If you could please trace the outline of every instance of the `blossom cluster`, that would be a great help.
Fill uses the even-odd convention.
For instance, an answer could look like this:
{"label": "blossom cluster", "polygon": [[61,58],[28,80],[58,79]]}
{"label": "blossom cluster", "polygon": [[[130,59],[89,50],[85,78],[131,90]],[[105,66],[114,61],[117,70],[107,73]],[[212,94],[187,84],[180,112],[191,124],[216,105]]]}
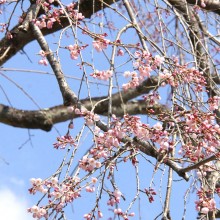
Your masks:
{"label": "blossom cluster", "polygon": [[46,54],[45,51],[41,50],[40,49],[39,54],[42,58],[41,57],[41,61],[40,59],[38,63],[41,65],[47,66],[48,64],[48,62],[46,58]]}
{"label": "blossom cluster", "polygon": [[73,112],[78,115],[83,116],[87,126],[91,126],[95,125],[96,122],[100,120],[100,116],[92,112],[85,109],[83,109],[81,110],[72,106],[69,106],[67,109],[69,113]]}
{"label": "blossom cluster", "polygon": [[75,60],[78,59],[79,54],[80,56],[80,51],[84,49],[86,49],[84,48],[88,46],[89,45],[80,46],[76,44],[72,45],[70,45],[66,47],[70,52],[70,55],[71,59]]}
{"label": "blossom cluster", "polygon": [[27,210],[28,212],[33,214],[33,218],[37,218],[38,219],[43,218],[47,219],[48,217],[47,210],[43,207],[39,207],[35,205],[33,206]]}
{"label": "blossom cluster", "polygon": [[94,73],[90,74],[93,78],[96,78],[100,80],[108,80],[113,74],[114,73],[110,70],[106,70],[100,71],[96,70]]}
{"label": "blossom cluster", "polygon": [[29,189],[30,194],[34,194],[38,191],[44,194],[48,193],[49,204],[46,206],[39,207],[35,205],[28,209],[28,212],[32,213],[34,218],[41,219],[39,218],[47,217],[49,209],[52,208],[58,212],[59,212],[65,207],[67,203],[71,203],[74,200],[80,197],[81,187],[79,186],[80,178],[78,177],[69,177],[64,181],[66,182],[59,183],[57,177],[52,177],[48,180],[43,180],[39,178],[37,179],[33,178],[30,180],[33,187]]}
{"label": "blossom cluster", "polygon": [[206,80],[204,76],[203,77],[203,72],[201,72],[194,68],[187,68],[187,65],[180,65],[177,63],[176,62],[174,70],[172,71],[165,69],[161,72],[159,74],[160,78],[163,82],[163,86],[164,85],[168,84],[174,87],[177,87],[181,84],[187,83],[188,84],[194,84],[195,86],[195,91],[201,92],[203,87],[206,86]]}
{"label": "blossom cluster", "polygon": [[140,72],[140,76],[145,76],[149,77],[151,71],[156,69],[162,65],[164,63],[165,59],[165,58],[159,55],[155,55],[153,58],[153,55],[146,51],[140,52],[141,51],[136,51],[134,54],[136,58],[136,61],[134,63],[134,67],[138,68],[139,72]]}
{"label": "blossom cluster", "polygon": [[96,168],[100,168],[101,166],[101,162],[100,162],[93,157],[89,158],[86,156],[82,156],[84,157],[80,160],[79,161],[79,167],[86,171],[90,172],[94,170]]}
{"label": "blossom cluster", "polygon": [[159,93],[154,91],[154,92],[149,93],[148,95],[144,95],[143,97],[146,102],[147,106],[152,106],[159,103],[157,102],[162,99],[161,98],[159,94]]}
{"label": "blossom cluster", "polygon": [[[92,218],[92,214],[88,213],[90,214],[85,214],[83,217],[87,220],[91,220]],[[103,218],[103,214],[99,209],[98,212],[98,218]]]}
{"label": "blossom cluster", "polygon": [[155,190],[151,188],[147,189],[146,187],[145,192],[148,197],[150,203],[152,203],[154,201],[154,197],[156,194]]}
{"label": "blossom cluster", "polygon": [[[120,201],[122,194],[118,189],[114,189],[116,190],[110,194],[110,198],[107,203],[107,205],[111,206],[115,206],[117,203],[117,206],[120,202]],[[129,214],[124,212],[123,212],[121,208],[117,208],[115,209],[114,210],[114,214],[115,214],[121,217],[125,220],[128,220],[129,215],[131,217],[135,216],[135,214],[133,212]]]}
{"label": "blossom cluster", "polygon": [[164,63],[165,59],[165,58],[159,55],[155,55],[155,57],[151,56],[153,55],[151,54],[146,51],[141,52],[137,51],[136,50],[135,54],[136,60],[134,63],[134,67],[138,68],[138,69],[140,73],[140,77],[142,78],[146,76],[146,77],[150,77],[150,72],[154,70],[161,66]]}
{"label": "blossom cluster", "polygon": [[49,17],[49,18],[45,15],[41,15],[43,16],[39,19],[33,20],[34,24],[36,25],[41,29],[43,28],[52,29],[54,21],[55,23],[56,21],[57,20],[53,17]]}
{"label": "blossom cluster", "polygon": [[79,21],[84,19],[84,16],[75,9],[76,4],[72,3],[67,6],[65,10],[66,10],[66,14],[62,8],[53,8],[51,4],[53,3],[53,0],[51,0],[48,2],[45,1],[42,3],[39,2],[47,13],[41,16],[41,17],[34,20],[33,19],[33,23],[39,27],[40,29],[45,28],[52,29],[54,23],[56,22],[60,22],[60,17],[62,16],[66,16],[66,15],[75,20]]}
{"label": "blossom cluster", "polygon": [[159,151],[165,150],[166,151],[170,151],[172,148],[172,142],[169,141],[170,137],[169,138],[170,134],[169,135],[168,131],[164,130],[163,129],[162,125],[158,122],[152,127],[151,127],[147,124],[141,122],[140,117],[136,116],[132,116],[126,115],[124,117],[125,123],[124,125],[130,133],[132,133],[140,139],[143,140],[147,141],[151,141],[155,143],[159,144]]}
{"label": "blossom cluster", "polygon": [[139,76],[138,73],[135,71],[131,72],[129,71],[125,71],[124,76],[127,77],[131,77],[131,81],[130,81],[127,83],[122,85],[122,87],[125,91],[126,90],[130,88],[134,88],[138,86],[143,80],[146,77],[150,77],[152,71],[158,69],[164,63],[165,59],[165,58],[159,55],[155,55],[155,57],[151,56],[153,55],[151,54],[146,51],[141,52],[137,51],[135,53],[136,61],[134,62],[134,66],[139,72]]}
{"label": "blossom cluster", "polygon": [[[7,24],[5,23],[0,23],[0,32],[4,32],[6,30],[7,26]],[[0,10],[0,12],[1,12],[1,11]]]}
{"label": "blossom cluster", "polygon": [[92,43],[92,44],[94,48],[97,52],[101,52],[103,49],[107,49],[108,45],[110,44],[110,40],[104,38],[108,35],[106,34],[102,34],[104,35],[99,35]]}
{"label": "blossom cluster", "polygon": [[[89,111],[81,112],[77,109],[70,109],[84,116],[86,122],[89,126],[93,126],[95,146],[79,161],[79,168],[90,173],[106,164],[106,168],[111,172],[115,167],[114,163],[109,163],[108,159],[119,150],[122,139],[128,136],[135,136],[139,139],[154,143],[159,147],[158,152],[162,151],[169,152],[172,150],[174,144],[171,140],[172,134],[158,122],[152,126],[142,122],[140,117],[136,116],[124,115],[123,120],[120,120],[113,115],[110,129],[104,133],[94,124],[100,117]],[[169,115],[164,115],[163,120],[173,128],[177,125],[182,132],[182,138],[187,141],[181,147],[180,153],[185,157],[189,158],[192,162],[217,152],[215,151],[220,142],[217,137],[220,133],[220,127],[215,124],[213,114],[207,113],[202,113],[195,109],[191,112],[182,110],[176,111],[172,117]],[[45,181],[38,179],[31,180],[33,186],[29,191],[33,194],[38,191],[42,193],[48,193],[50,200],[50,206],[58,212],[68,203],[80,197],[81,188],[78,177],[73,180],[70,178],[61,184],[58,183],[57,179],[52,179]],[[199,199],[196,204],[197,209],[203,213],[205,213],[215,208],[215,204],[214,200],[206,197],[202,194],[199,194]],[[106,205],[111,206],[119,205],[122,194],[118,189],[112,192],[108,192],[109,198]],[[75,145],[74,139],[69,136],[64,136],[57,139],[58,141],[54,146],[57,148],[64,148],[68,144]],[[38,218],[47,215],[48,211],[48,207],[34,207],[28,210]],[[134,213],[129,214],[118,208],[114,210],[115,214],[126,220],[134,215]],[[151,188],[144,190],[148,198],[150,203],[154,201],[154,197],[157,193]],[[96,189],[94,185],[98,180],[93,178],[91,182],[92,185],[86,184],[85,191],[92,194]],[[93,213],[83,215],[86,220],[92,219]],[[103,217],[102,211],[98,210],[100,218]],[[157,98],[157,94],[151,94]],[[126,162],[127,158],[122,161]],[[146,100],[150,99],[146,96]],[[204,171],[201,175],[205,175]]]}
{"label": "blossom cluster", "polygon": [[196,210],[203,214],[208,214],[209,211],[214,211],[216,208],[216,204],[214,199],[212,198],[207,197],[206,193],[209,193],[207,192],[206,192],[202,189],[201,189],[197,191],[197,194],[199,198],[199,200],[195,201],[196,206]]}
{"label": "blossom cluster", "polygon": [[124,74],[125,77],[131,77],[131,80],[127,83],[122,85],[122,87],[124,90],[128,90],[129,88],[133,88],[137,87],[140,83],[140,82],[137,72],[135,71],[132,72],[126,71]]}
{"label": "blossom cluster", "polygon": [[57,148],[63,149],[68,145],[72,146],[76,146],[76,144],[75,140],[72,136],[68,135],[64,135],[66,136],[57,137],[57,142],[53,144],[54,148],[59,149]]}
{"label": "blossom cluster", "polygon": [[179,119],[179,124],[183,124],[183,119],[185,120],[185,124],[183,128],[182,137],[185,141],[184,145],[183,143],[179,153],[183,155],[185,157],[189,158],[193,161],[197,161],[200,159],[204,158],[213,154],[218,153],[218,147],[220,144],[219,136],[220,134],[220,128],[218,124],[214,121],[215,118],[213,114],[209,113],[199,112],[198,110],[194,110],[190,113],[186,113],[184,114],[184,118],[177,118],[178,121]]}
{"label": "blossom cluster", "polygon": [[210,111],[212,111],[218,109],[220,105],[220,96],[216,96],[209,98],[208,102]]}
{"label": "blossom cluster", "polygon": [[100,120],[100,119],[99,115],[93,113],[93,112],[88,111],[86,112],[85,113],[85,117],[84,117],[86,124],[86,125],[91,126],[95,125],[96,122]]}
{"label": "blossom cluster", "polygon": [[129,214],[128,214],[124,212],[123,212],[121,208],[116,208],[118,209],[114,209],[114,214],[115,214],[121,217],[125,220],[129,220],[128,217],[134,217],[135,215],[135,213],[133,212]]}

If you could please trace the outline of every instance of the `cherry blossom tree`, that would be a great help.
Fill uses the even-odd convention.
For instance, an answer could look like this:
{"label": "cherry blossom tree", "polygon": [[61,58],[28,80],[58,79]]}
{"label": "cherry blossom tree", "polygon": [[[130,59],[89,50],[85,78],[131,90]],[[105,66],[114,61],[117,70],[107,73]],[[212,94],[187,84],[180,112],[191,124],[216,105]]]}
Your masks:
{"label": "cherry blossom tree", "polygon": [[[54,149],[67,152],[57,170],[45,179],[36,176],[31,179],[29,193],[34,195],[37,193],[43,196],[27,211],[37,219],[66,219],[66,209],[73,204],[87,199],[86,194],[95,198],[91,209],[81,217],[87,220],[104,218],[137,219],[138,211],[136,203],[143,207],[141,198],[145,197],[151,204],[157,199],[161,200],[162,212],[158,211],[158,219],[172,219],[171,201],[175,193],[172,189],[174,180],[177,176],[186,184],[190,183],[187,192],[181,192],[186,201],[189,194],[196,194],[197,198],[194,202],[199,219],[215,219],[220,216],[218,208],[220,188],[219,181],[220,114],[219,109],[220,100],[218,67],[220,62],[219,51],[220,46],[219,33],[220,1],[210,0],[81,0],[73,2],[65,0],[48,0],[14,1],[0,0],[2,38],[0,42],[0,76],[10,80],[7,74],[10,69],[3,66],[11,59],[16,59],[18,53],[23,52],[23,57],[28,57],[33,51],[24,52],[24,47],[30,43],[37,45],[40,49],[35,55],[38,59],[39,68],[50,68],[63,100],[58,106],[48,106],[44,109],[25,110],[22,105],[17,108],[0,103],[0,122],[17,128],[38,129],[48,132],[58,123],[68,121],[68,126],[54,142]],[[122,165],[136,174],[134,180],[136,186],[131,200],[127,199],[124,189],[118,182]],[[152,175],[147,182],[139,173],[139,169],[145,166]],[[162,172],[167,184],[163,187],[155,182],[156,174]],[[78,90],[72,86],[67,77],[73,77],[79,84]],[[88,151],[82,155],[81,159],[77,159],[76,154],[83,152],[82,144],[88,146]],[[27,72],[29,62],[23,61],[27,69],[20,70],[14,67],[13,71]],[[72,76],[66,75],[67,61],[72,70]],[[85,135],[89,135],[90,144],[83,142]],[[165,192],[164,198],[158,195],[161,189]],[[185,220],[185,208],[180,217]],[[2,90],[7,98],[7,90]],[[45,139],[45,147],[49,147]],[[108,215],[106,210],[110,210]]]}

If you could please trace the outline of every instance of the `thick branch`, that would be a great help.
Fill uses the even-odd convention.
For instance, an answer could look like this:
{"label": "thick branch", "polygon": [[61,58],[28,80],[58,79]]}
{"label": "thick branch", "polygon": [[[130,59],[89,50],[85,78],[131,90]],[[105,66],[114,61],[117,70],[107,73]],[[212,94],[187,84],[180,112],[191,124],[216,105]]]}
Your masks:
{"label": "thick branch", "polygon": [[[0,122],[16,127],[35,129],[41,129],[49,132],[54,124],[66,121],[79,116],[68,112],[67,108],[62,105],[50,108],[33,111],[29,111],[21,110],[10,107],[0,104]],[[158,77],[153,76],[144,81],[138,87],[116,93],[112,95],[112,113],[119,117],[123,117],[125,112],[131,115],[138,114],[148,114],[149,110],[153,108],[154,114],[151,110],[151,114],[160,115],[169,110],[163,105],[155,105],[152,107],[147,107],[145,102],[143,100],[133,101],[127,102],[143,94],[147,94],[158,85],[159,81]],[[93,107],[98,101],[99,103],[94,110],[95,113],[102,115],[106,115],[108,111],[108,101],[106,96],[101,97],[93,98],[91,103],[90,99],[81,100],[81,104],[87,109],[91,111],[93,103]],[[100,102],[102,99],[106,101]],[[32,121],[34,117],[36,120]],[[122,97],[123,103],[122,103],[121,99]]]}
{"label": "thick branch", "polygon": [[216,0],[210,0],[206,1],[205,2],[206,6],[205,8],[201,6],[201,3],[204,2],[204,1],[198,0],[169,0],[169,1],[172,5],[173,6],[179,10],[179,11],[183,12],[182,10],[187,7],[187,6],[186,2],[193,5],[197,5],[201,7],[201,8],[212,12],[220,15],[220,1]]}
{"label": "thick branch", "polygon": [[[71,119],[80,117],[79,115],[69,112],[67,107],[62,105],[50,108],[33,111],[23,110],[16,109],[11,107],[0,104],[0,122],[11,126],[23,128],[36,129],[40,129],[46,131],[50,131],[53,125],[57,123],[64,122]],[[148,114],[148,110],[144,101],[137,101],[135,102],[128,102],[125,106],[127,113],[131,115],[136,114]],[[149,108],[154,110],[154,114],[157,115],[162,114],[169,110],[164,106],[159,104]],[[118,117],[123,117],[124,113],[124,109],[113,102],[113,107],[112,109],[114,114]],[[94,112],[101,115],[107,115],[107,106],[103,106],[100,104],[97,109],[95,108]],[[91,102],[88,100],[82,100],[82,104],[86,109],[91,110],[92,108]]]}
{"label": "thick branch", "polygon": [[205,10],[214,12],[215,13],[219,15],[220,15],[220,1],[218,0],[210,0],[206,1],[202,0],[204,1],[199,0],[187,0],[188,3],[194,5],[196,4],[202,8],[203,8],[201,5],[202,2],[206,2],[205,3],[206,6],[204,7]]}
{"label": "thick branch", "polygon": [[[153,147],[148,144],[148,143],[137,138],[134,138],[133,142],[132,143],[136,145],[141,151],[147,155],[148,155],[157,159],[157,161],[159,157],[160,158],[159,152]],[[183,172],[182,173],[182,168],[179,166],[173,161],[169,159],[167,159],[162,162],[164,163],[173,169],[178,175],[182,177],[187,181],[189,180],[187,173]]]}

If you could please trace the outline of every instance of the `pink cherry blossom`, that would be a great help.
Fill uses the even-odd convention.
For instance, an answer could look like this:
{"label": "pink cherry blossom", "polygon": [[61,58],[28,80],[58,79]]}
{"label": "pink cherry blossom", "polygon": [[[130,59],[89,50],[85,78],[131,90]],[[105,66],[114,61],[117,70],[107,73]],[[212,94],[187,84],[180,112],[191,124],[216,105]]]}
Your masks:
{"label": "pink cherry blossom", "polygon": [[206,6],[205,2],[203,1],[201,1],[201,7],[205,8]]}
{"label": "pink cherry blossom", "polygon": [[139,77],[137,77],[137,73],[135,71],[133,72],[132,73],[132,80],[126,84],[123,84],[122,87],[124,90],[128,90],[129,88],[133,88],[137,87],[140,83]]}
{"label": "pink cherry blossom", "polygon": [[91,74],[92,77],[95,78],[102,80],[108,80],[111,76],[112,78],[113,72],[110,70],[100,71],[96,70],[96,72]]}
{"label": "pink cherry blossom", "polygon": [[124,51],[121,49],[120,48],[117,52],[117,56],[124,56]]}
{"label": "pink cherry blossom", "polygon": [[154,58],[154,64],[157,66],[161,66],[159,65],[163,64],[164,60],[165,61],[164,57],[158,56],[160,55],[156,55]]}
{"label": "pink cherry blossom", "polygon": [[41,65],[47,66],[48,65],[48,61],[45,59],[41,59],[41,61],[40,59],[38,63]]}
{"label": "pink cherry blossom", "polygon": [[106,39],[104,39],[104,36],[100,36],[100,38],[98,38],[92,42],[92,44],[94,48],[97,52],[101,52],[102,50],[107,48],[107,47],[110,43],[110,41]]}
{"label": "pink cherry blossom", "polygon": [[53,18],[50,18],[47,22],[47,28],[50,29],[53,27],[53,23],[57,21]]}
{"label": "pink cherry blossom", "polygon": [[103,213],[100,211],[98,211],[98,216],[99,218],[103,218]]}
{"label": "pink cherry blossom", "polygon": [[209,210],[208,207],[203,207],[200,212],[204,214],[208,214]]}
{"label": "pink cherry blossom", "polygon": [[148,65],[144,65],[146,66],[139,66],[139,71],[141,76],[143,76],[150,77],[150,73],[152,70],[150,66]]}
{"label": "pink cherry blossom", "polygon": [[76,146],[75,142],[75,138],[74,140],[70,135],[64,135],[66,136],[62,136],[57,138],[57,142],[53,144],[54,148],[59,149],[57,148],[63,149],[68,145],[72,146]]}

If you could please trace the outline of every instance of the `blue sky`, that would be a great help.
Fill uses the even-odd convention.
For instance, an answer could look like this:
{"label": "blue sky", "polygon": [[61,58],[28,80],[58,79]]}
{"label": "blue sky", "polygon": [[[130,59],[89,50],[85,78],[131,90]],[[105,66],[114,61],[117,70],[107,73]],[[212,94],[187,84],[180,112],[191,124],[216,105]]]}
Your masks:
{"label": "blue sky", "polygon": [[[32,219],[30,214],[25,213],[26,208],[36,204],[38,196],[32,196],[27,193],[30,186],[29,179],[33,177],[45,178],[51,175],[57,168],[62,160],[65,150],[57,150],[53,148],[53,144],[58,136],[57,129],[61,135],[65,134],[67,130],[68,122],[56,124],[54,129],[49,133],[37,130],[31,130],[15,128],[0,124],[1,137],[0,148],[0,219],[11,220],[21,219],[26,220]],[[1,72],[14,81],[24,90],[28,92],[38,105],[42,108],[46,108],[62,104],[62,98],[58,89],[57,83],[54,77],[50,75],[31,72],[7,71],[8,72]],[[38,70],[51,72],[50,67],[43,67],[38,65],[38,61],[41,57],[37,55],[40,49],[36,43],[31,43],[23,49],[28,54],[29,60],[26,56],[19,53],[5,64],[4,67],[11,68]],[[28,97],[24,95],[23,91],[0,75],[0,84],[6,93],[10,101],[13,106],[20,109],[33,110],[38,108]],[[173,197],[171,204],[171,214],[174,219],[181,219],[183,211],[183,197],[190,183],[183,182],[174,182]],[[135,178],[133,168],[122,164],[120,167],[121,173],[116,177],[120,186],[124,188],[124,192],[131,200],[135,187]],[[160,197],[158,193],[155,203],[149,204],[145,195],[143,195],[141,210],[142,219],[154,219],[161,211]],[[68,51],[61,49],[60,51],[62,58],[65,54],[62,67],[65,74],[81,78],[81,71],[74,65],[79,61],[72,61],[69,57]],[[84,57],[91,60],[90,56],[95,58],[94,63],[97,69],[109,69],[103,54],[98,54],[87,47],[83,53]],[[89,210],[93,197],[83,198],[83,206],[81,202],[74,204],[74,219],[82,219],[82,214]],[[140,176],[143,186],[148,187],[152,174],[152,166],[141,160],[140,161]],[[196,214],[194,204],[194,196],[187,198],[187,215],[186,219],[196,219]],[[90,83],[92,95],[102,95],[107,94],[107,87]],[[155,178],[155,188],[159,189],[160,183],[165,187],[167,176],[162,172],[158,172]],[[56,43],[58,34],[46,38],[53,50],[57,47]],[[75,136],[82,125],[82,119],[74,120],[75,128],[71,133]],[[67,79],[75,93],[79,88],[79,81]],[[63,37],[62,46],[66,46],[74,43],[72,38]],[[85,152],[90,147],[88,137],[84,142],[81,154]],[[0,91],[0,102],[4,104],[9,105],[4,93]],[[85,84],[79,97],[88,97]],[[129,38],[134,39],[134,32],[131,32],[122,38]],[[115,23],[119,27],[123,26],[123,23]],[[119,65],[122,61],[120,57],[117,61]],[[68,210],[68,215],[72,217],[72,212]],[[161,197],[164,198],[165,194],[162,190]],[[134,207],[138,210],[138,202]],[[85,41],[89,38],[86,37],[81,40]],[[92,72],[88,67],[88,74]],[[129,180],[133,174],[133,181]],[[161,177],[165,176],[162,183]],[[148,120],[144,115],[143,119]],[[121,71],[126,70],[121,67]],[[180,179],[176,175],[175,179]],[[30,137],[31,134],[31,141],[28,141]],[[90,80],[94,81],[90,76]],[[135,217],[132,219],[139,219]]]}

